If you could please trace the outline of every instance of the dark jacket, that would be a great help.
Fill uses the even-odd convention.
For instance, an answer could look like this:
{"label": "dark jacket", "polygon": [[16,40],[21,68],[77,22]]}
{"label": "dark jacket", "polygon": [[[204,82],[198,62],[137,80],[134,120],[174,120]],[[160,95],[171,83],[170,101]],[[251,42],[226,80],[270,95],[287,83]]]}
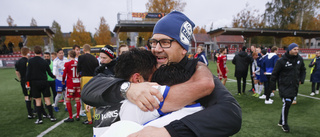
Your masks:
{"label": "dark jacket", "polygon": [[272,73],[270,83],[270,88],[273,90],[277,89],[276,88],[276,81],[279,80],[279,93],[281,98],[292,98],[296,96],[297,96],[300,81],[302,85],[303,84],[305,79],[306,73],[306,69],[302,58],[300,55],[294,56],[291,55],[287,52],[277,61]]}
{"label": "dark jacket", "polygon": [[[310,62],[309,67],[313,68],[313,70],[311,74],[310,81],[310,82],[319,83],[320,81],[320,57],[314,59]],[[314,62],[316,63],[312,65],[313,62]]]}
{"label": "dark jacket", "polygon": [[[223,85],[218,78],[214,77],[215,88],[211,94],[203,98],[198,100],[205,109],[185,117],[180,120],[175,120],[165,127],[172,137],[180,136],[189,137],[193,137],[197,136],[199,137],[226,136],[230,136],[236,133],[240,130],[242,121],[242,114],[241,109],[238,103],[235,99],[230,93]],[[115,103],[112,101],[117,101],[121,100],[120,91],[119,92],[120,86],[124,80],[119,79],[115,78],[103,78],[109,80],[99,80],[94,77],[84,87],[81,94],[81,97],[84,103],[93,106],[104,106],[110,103]],[[197,60],[189,60],[185,58],[178,63],[182,65],[189,70],[187,71],[194,73]]]}
{"label": "dark jacket", "polygon": [[107,64],[103,64],[95,69],[94,74],[94,76],[98,75],[99,73],[103,73],[107,75],[114,75],[114,69],[116,62],[116,60],[112,60],[111,62]]}
{"label": "dark jacket", "polygon": [[204,51],[202,52],[199,54],[198,54],[197,58],[198,58],[200,62],[202,62],[208,66],[209,64],[206,56]]}
{"label": "dark jacket", "polygon": [[259,81],[261,82],[265,82],[269,80],[267,78],[266,75],[264,75],[264,71],[265,73],[266,71],[264,63],[265,65],[264,61],[267,59],[267,55],[265,55],[260,58],[259,59],[257,62],[257,63],[260,68],[260,77]]}
{"label": "dark jacket", "polygon": [[235,71],[234,76],[237,77],[247,77],[249,63],[250,65],[252,62],[252,60],[245,51],[241,51],[240,53],[233,58],[232,62],[235,66]]}
{"label": "dark jacket", "polygon": [[99,65],[99,62],[98,61],[93,55],[86,53],[87,54],[80,55],[78,58],[77,70],[81,75],[82,76],[92,76],[94,75],[95,67],[96,69]]}
{"label": "dark jacket", "polygon": [[42,58],[40,56],[36,56],[28,60],[28,63],[26,75],[26,79],[27,81],[40,80],[47,81],[47,73],[50,77],[55,78],[55,77],[52,73],[48,63]]}

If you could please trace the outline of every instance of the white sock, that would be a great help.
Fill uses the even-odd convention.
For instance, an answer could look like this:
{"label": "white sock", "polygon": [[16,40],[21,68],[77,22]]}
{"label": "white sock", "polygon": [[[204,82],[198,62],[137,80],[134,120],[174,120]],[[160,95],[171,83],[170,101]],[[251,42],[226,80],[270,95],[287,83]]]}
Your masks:
{"label": "white sock", "polygon": [[264,85],[262,84],[260,85],[259,94],[261,94],[264,87]]}
{"label": "white sock", "polygon": [[254,85],[255,89],[256,89],[255,92],[255,93],[259,93],[259,87],[258,83]]}
{"label": "white sock", "polygon": [[55,107],[58,107],[58,103],[61,97],[61,94],[57,94],[55,98]]}

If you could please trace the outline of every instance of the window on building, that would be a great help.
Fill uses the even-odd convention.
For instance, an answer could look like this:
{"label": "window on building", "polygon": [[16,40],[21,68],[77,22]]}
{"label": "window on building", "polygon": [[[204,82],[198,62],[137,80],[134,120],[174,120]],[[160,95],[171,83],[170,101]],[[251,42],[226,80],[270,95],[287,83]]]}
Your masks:
{"label": "window on building", "polygon": [[313,46],[313,43],[311,43],[311,46]]}
{"label": "window on building", "polygon": [[320,46],[320,42],[319,41],[318,46]]}

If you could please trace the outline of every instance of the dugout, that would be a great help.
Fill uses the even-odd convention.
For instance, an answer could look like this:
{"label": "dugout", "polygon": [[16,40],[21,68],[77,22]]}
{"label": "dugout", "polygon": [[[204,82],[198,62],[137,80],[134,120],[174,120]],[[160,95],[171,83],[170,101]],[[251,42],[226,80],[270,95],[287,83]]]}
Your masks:
{"label": "dugout", "polygon": [[[300,37],[304,39],[302,40],[303,42],[305,39],[309,39],[309,41],[313,38],[320,37],[320,31],[304,30],[291,30],[271,29],[264,29],[244,28],[230,28],[224,27],[226,28],[219,28],[215,30],[213,30],[207,33],[208,34],[215,40],[217,36],[222,35],[242,35],[245,39],[248,38],[249,38],[249,45],[251,45],[251,38],[255,36],[273,36],[274,38],[274,45],[277,45],[276,40],[276,39],[280,39],[280,48],[283,48],[281,42],[282,44],[282,38],[287,37]],[[304,43],[300,46],[304,47],[307,46]],[[310,41],[308,46],[309,48],[310,46]],[[215,43],[217,42],[215,41],[214,41]]]}

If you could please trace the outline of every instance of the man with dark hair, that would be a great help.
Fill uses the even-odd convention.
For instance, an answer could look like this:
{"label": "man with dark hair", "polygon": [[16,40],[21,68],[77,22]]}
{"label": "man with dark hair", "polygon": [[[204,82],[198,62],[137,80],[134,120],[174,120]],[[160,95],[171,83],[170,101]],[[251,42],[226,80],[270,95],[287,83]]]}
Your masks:
{"label": "man with dark hair", "polygon": [[26,76],[27,66],[28,58],[29,48],[28,48],[25,47],[21,49],[21,53],[22,57],[16,62],[15,67],[17,78],[19,79],[21,87],[23,92],[26,105],[28,114],[28,119],[30,119],[34,118],[33,113],[32,115],[32,110],[31,103],[32,97],[26,88]]}
{"label": "man with dark hair", "polygon": [[[56,112],[60,112],[59,111],[58,103],[62,95],[62,99],[64,95],[65,94],[63,94],[65,90],[66,86],[64,85],[62,85],[62,77],[64,68],[64,64],[69,61],[65,56],[64,58],[64,53],[62,49],[58,49],[57,52],[57,58],[54,59],[53,64],[53,73],[56,77],[55,83],[56,87],[56,91],[57,93],[55,99],[55,105],[54,109]],[[67,111],[67,109],[65,106],[65,110]],[[62,102],[64,102],[63,100]]]}
{"label": "man with dark hair", "polygon": [[[170,93],[168,94],[161,110],[164,113],[178,110],[194,101],[200,102],[206,109],[172,122],[164,127],[158,128],[150,126],[146,127],[133,135],[148,136],[183,136],[187,135],[192,136],[230,136],[238,132],[241,127],[241,109],[237,102],[228,91],[212,74],[206,65],[193,60],[189,60],[186,56],[192,36],[192,32],[195,25],[189,18],[182,13],[177,11],[173,11],[157,22],[153,30],[153,35],[149,42],[152,49],[152,53],[156,56],[157,62],[157,67],[170,62],[180,63],[193,76],[186,82],[170,87]],[[156,96],[160,102],[164,100],[162,94],[149,83],[129,83],[122,80],[111,80],[104,83],[104,88],[100,89],[94,89],[99,91],[100,95],[94,95],[96,92],[92,89],[85,90],[81,93],[87,95],[82,97],[83,101],[89,103],[94,106],[100,106],[107,105],[109,94],[117,94],[121,93],[123,97],[127,98],[131,102],[137,105],[142,111],[152,111],[159,108],[159,102],[153,97]],[[216,114],[214,115],[207,115],[209,114]]]}
{"label": "man with dark hair", "polygon": [[[55,79],[52,79],[47,73],[49,88],[50,86],[49,91],[51,87],[51,89],[53,96],[53,102],[55,102],[55,98],[57,93],[56,90],[55,83]],[[51,54],[48,52],[44,52],[44,58],[48,63],[51,71],[52,73],[53,67],[53,61],[51,61]]]}
{"label": "man with dark hair", "polygon": [[78,61],[78,57],[80,56],[80,52],[81,50],[79,45],[73,45],[73,50],[74,50],[76,54],[75,59],[76,60]]}
{"label": "man with dark hair", "polygon": [[42,124],[43,123],[42,118],[42,113],[41,109],[43,109],[41,106],[41,94],[43,95],[45,102],[47,110],[48,108],[51,122],[56,121],[56,119],[54,118],[51,104],[50,99],[50,93],[48,89],[46,88],[49,88],[47,81],[47,77],[46,72],[53,78],[55,78],[51,71],[48,63],[43,59],[41,57],[42,50],[40,46],[36,46],[34,47],[35,57],[29,59],[28,64],[26,75],[26,80],[30,82],[31,94],[34,99],[35,97],[38,116],[38,120],[34,123],[38,124]]}
{"label": "man with dark hair", "polygon": [[[249,57],[246,51],[246,47],[244,45],[241,52],[233,58],[232,62],[235,66],[235,72],[234,74],[237,80],[238,95],[245,94],[246,83],[246,79],[247,77],[249,64],[252,62],[251,58]],[[242,93],[241,90],[241,78],[243,80]]]}
{"label": "man with dark hair", "polygon": [[279,81],[279,94],[281,98],[283,103],[280,118],[278,125],[281,126],[283,131],[285,132],[289,132],[290,130],[288,123],[288,115],[290,107],[293,101],[294,97],[296,97],[298,93],[299,85],[304,83],[304,82],[306,75],[306,69],[304,65],[303,58],[298,54],[299,50],[297,43],[293,43],[288,46],[287,52],[277,61],[273,70],[272,73],[270,80],[270,91],[276,89],[276,82]]}

